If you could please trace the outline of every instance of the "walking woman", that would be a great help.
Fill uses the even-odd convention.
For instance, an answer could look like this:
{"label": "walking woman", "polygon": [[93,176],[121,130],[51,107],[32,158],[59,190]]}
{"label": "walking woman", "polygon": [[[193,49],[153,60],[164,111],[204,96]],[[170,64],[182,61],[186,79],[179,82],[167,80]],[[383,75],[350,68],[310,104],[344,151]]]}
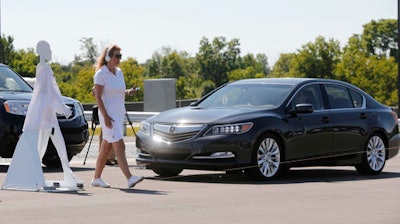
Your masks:
{"label": "walking woman", "polygon": [[144,179],[142,176],[133,176],[130,171],[128,165],[125,152],[125,144],[123,138],[123,129],[124,117],[126,112],[125,105],[125,95],[131,95],[135,93],[134,88],[127,90],[125,85],[124,76],[121,70],[118,66],[122,56],[120,47],[116,45],[111,45],[103,51],[97,61],[96,68],[96,72],[94,76],[94,87],[95,97],[99,110],[99,119],[102,130],[103,138],[96,163],[96,167],[91,186],[107,188],[111,186],[100,177],[107,161],[110,150],[114,150],[117,158],[120,169],[127,179],[128,184],[128,188],[131,188]]}

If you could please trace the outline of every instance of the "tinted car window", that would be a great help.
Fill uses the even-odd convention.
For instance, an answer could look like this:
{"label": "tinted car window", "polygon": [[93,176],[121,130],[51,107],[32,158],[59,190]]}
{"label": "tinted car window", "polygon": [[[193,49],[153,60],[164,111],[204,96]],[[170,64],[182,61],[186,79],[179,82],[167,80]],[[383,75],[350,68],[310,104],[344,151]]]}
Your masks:
{"label": "tinted car window", "polygon": [[20,78],[17,74],[7,67],[0,66],[0,91],[14,91],[31,92],[32,90],[28,84],[24,82],[22,78]]}
{"label": "tinted car window", "polygon": [[266,107],[271,108],[280,105],[287,96],[292,88],[292,85],[272,84],[243,84],[239,85],[228,85],[218,90],[198,104],[197,106],[208,107],[238,106]]}
{"label": "tinted car window", "polygon": [[346,87],[338,85],[334,85],[330,84],[329,85],[325,85],[325,87],[330,106],[332,109],[347,108],[352,108],[354,107],[352,98],[349,91]]}
{"label": "tinted car window", "polygon": [[308,104],[312,104],[314,110],[320,110],[324,109],[323,99],[322,97],[321,90],[319,85],[307,85],[299,90],[296,94],[294,98],[292,106],[294,107],[295,105],[300,104],[304,104],[304,103]]}
{"label": "tinted car window", "polygon": [[363,98],[361,94],[353,90],[350,90],[350,93],[354,107],[359,108],[361,108],[363,105]]}

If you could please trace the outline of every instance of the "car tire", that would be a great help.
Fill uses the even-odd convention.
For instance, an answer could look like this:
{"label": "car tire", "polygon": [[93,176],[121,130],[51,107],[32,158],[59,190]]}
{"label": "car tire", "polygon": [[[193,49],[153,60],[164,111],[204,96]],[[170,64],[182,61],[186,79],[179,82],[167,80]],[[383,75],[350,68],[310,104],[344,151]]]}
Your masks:
{"label": "car tire", "polygon": [[[42,160],[42,163],[48,168],[62,168],[61,161],[58,155],[52,154],[48,154],[46,153]],[[68,161],[72,161],[71,160],[73,156],[68,154],[67,153]]]}
{"label": "car tire", "polygon": [[386,159],[386,147],[385,143],[379,134],[375,133],[369,137],[364,151],[362,155],[362,160],[361,164],[355,166],[356,170],[361,174],[368,175],[376,175],[380,173],[383,169],[385,165]]}
{"label": "car tire", "polygon": [[282,146],[278,138],[271,134],[266,134],[258,141],[252,155],[252,163],[254,165],[250,168],[245,170],[246,175],[253,179],[260,180],[268,180],[278,176],[282,168],[281,162],[282,154]]}
{"label": "car tire", "polygon": [[150,168],[157,174],[161,177],[170,177],[177,176],[184,170],[181,168],[170,166],[157,166],[155,167]]}

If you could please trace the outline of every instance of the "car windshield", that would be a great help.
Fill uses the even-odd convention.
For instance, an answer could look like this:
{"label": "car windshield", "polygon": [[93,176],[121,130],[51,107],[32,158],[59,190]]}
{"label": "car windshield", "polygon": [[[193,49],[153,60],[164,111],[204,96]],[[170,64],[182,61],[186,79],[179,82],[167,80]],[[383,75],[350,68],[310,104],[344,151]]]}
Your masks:
{"label": "car windshield", "polygon": [[0,66],[0,91],[7,91],[28,92],[32,92],[32,90],[30,86],[17,74],[14,71],[9,68],[4,66]]}
{"label": "car windshield", "polygon": [[273,108],[279,106],[286,98],[289,93],[293,87],[292,85],[280,84],[232,84],[224,87],[218,90],[199,103],[197,106],[202,107],[218,107],[237,106],[254,107]]}

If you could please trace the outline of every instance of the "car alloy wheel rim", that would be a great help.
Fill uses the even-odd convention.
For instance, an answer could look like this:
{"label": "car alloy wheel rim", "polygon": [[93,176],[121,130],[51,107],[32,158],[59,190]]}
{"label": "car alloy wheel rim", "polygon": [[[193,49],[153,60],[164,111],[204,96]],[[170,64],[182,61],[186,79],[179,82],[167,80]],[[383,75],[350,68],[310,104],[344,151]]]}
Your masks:
{"label": "car alloy wheel rim", "polygon": [[374,136],[369,140],[368,144],[366,154],[367,152],[367,160],[370,167],[372,170],[377,171],[381,170],[385,163],[385,146],[382,140],[379,136]]}
{"label": "car alloy wheel rim", "polygon": [[279,168],[280,162],[280,151],[279,146],[275,140],[271,138],[265,138],[261,143],[258,148],[257,155],[257,160],[259,169],[262,174],[266,177],[271,177],[275,175]]}

